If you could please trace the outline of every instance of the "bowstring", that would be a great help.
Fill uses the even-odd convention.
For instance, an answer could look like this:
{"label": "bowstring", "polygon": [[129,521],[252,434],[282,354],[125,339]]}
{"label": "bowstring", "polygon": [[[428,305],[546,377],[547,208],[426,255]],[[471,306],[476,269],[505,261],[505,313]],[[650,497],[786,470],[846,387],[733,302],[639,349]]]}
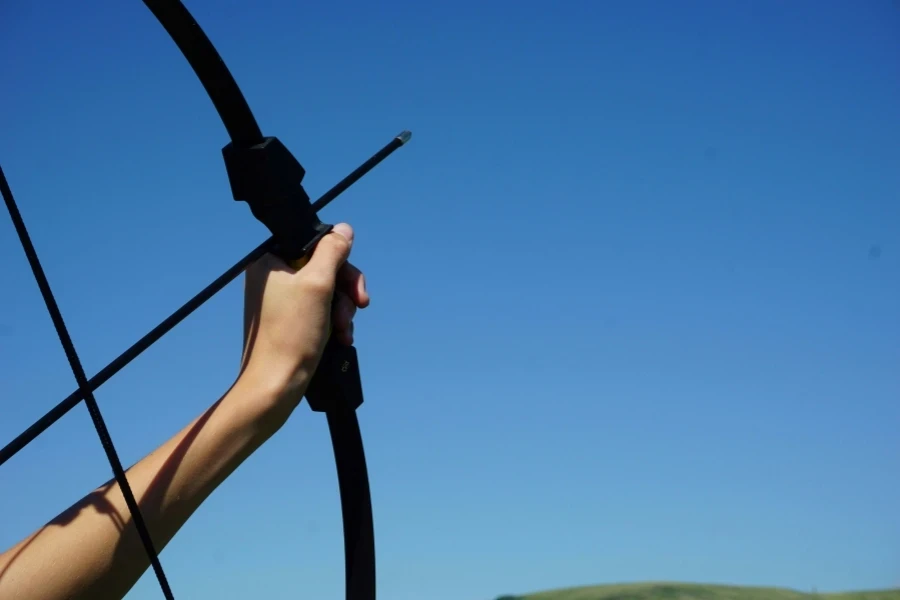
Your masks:
{"label": "bowstring", "polygon": [[98,405],[61,313],[9,185],[3,172],[0,167],[0,190],[38,286],[76,381],[117,482],[125,500],[132,518],[166,600],[175,600],[172,592],[139,507],[137,503]]}

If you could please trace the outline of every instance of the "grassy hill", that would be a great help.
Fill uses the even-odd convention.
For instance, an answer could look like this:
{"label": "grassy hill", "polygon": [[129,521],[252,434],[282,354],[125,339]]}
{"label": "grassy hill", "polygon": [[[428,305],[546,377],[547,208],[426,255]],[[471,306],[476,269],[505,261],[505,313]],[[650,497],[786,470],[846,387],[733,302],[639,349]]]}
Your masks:
{"label": "grassy hill", "polygon": [[788,589],[671,583],[645,583],[641,584],[608,585],[565,589],[541,592],[521,596],[509,595],[499,597],[495,600],[900,600],[900,589],[841,593],[806,593]]}

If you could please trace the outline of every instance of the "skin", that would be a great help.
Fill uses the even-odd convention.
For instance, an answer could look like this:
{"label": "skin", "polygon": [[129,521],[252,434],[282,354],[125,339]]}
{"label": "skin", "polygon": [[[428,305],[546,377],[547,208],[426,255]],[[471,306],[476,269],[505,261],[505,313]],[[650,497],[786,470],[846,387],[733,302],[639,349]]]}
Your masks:
{"label": "skin", "polygon": [[[370,303],[363,274],[348,262],[354,234],[348,225],[340,224],[319,242],[307,265],[296,272],[274,256],[266,255],[245,272],[244,345],[239,373],[227,392],[184,428],[129,469],[126,474],[158,552],[162,550],[199,506],[237,467],[282,427],[300,402],[327,342],[329,322],[341,341],[352,344],[354,312]],[[113,479],[91,492],[41,528],[0,555],[0,598],[7,600],[107,600],[123,598],[149,567],[148,559],[117,483]]]}

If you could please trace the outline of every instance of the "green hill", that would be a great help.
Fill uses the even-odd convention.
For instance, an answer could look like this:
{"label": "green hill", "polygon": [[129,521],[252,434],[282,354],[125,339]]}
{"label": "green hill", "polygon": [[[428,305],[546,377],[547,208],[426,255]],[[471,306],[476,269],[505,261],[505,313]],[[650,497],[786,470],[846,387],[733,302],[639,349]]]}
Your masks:
{"label": "green hill", "polygon": [[501,596],[495,600],[900,600],[900,589],[838,593],[807,593],[789,589],[773,588],[671,583],[643,583],[639,584],[609,585],[573,588],[548,591],[518,596],[510,595]]}

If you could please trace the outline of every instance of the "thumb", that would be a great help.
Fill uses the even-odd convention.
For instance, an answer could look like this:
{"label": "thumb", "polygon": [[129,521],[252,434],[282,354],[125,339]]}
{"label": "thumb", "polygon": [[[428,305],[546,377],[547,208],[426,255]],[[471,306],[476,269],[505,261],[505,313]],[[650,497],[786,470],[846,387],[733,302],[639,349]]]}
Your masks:
{"label": "thumb", "polygon": [[349,256],[354,236],[352,228],[347,223],[339,223],[334,226],[332,230],[317,243],[305,268],[309,271],[316,271],[332,279],[336,277],[338,271],[346,261]]}

